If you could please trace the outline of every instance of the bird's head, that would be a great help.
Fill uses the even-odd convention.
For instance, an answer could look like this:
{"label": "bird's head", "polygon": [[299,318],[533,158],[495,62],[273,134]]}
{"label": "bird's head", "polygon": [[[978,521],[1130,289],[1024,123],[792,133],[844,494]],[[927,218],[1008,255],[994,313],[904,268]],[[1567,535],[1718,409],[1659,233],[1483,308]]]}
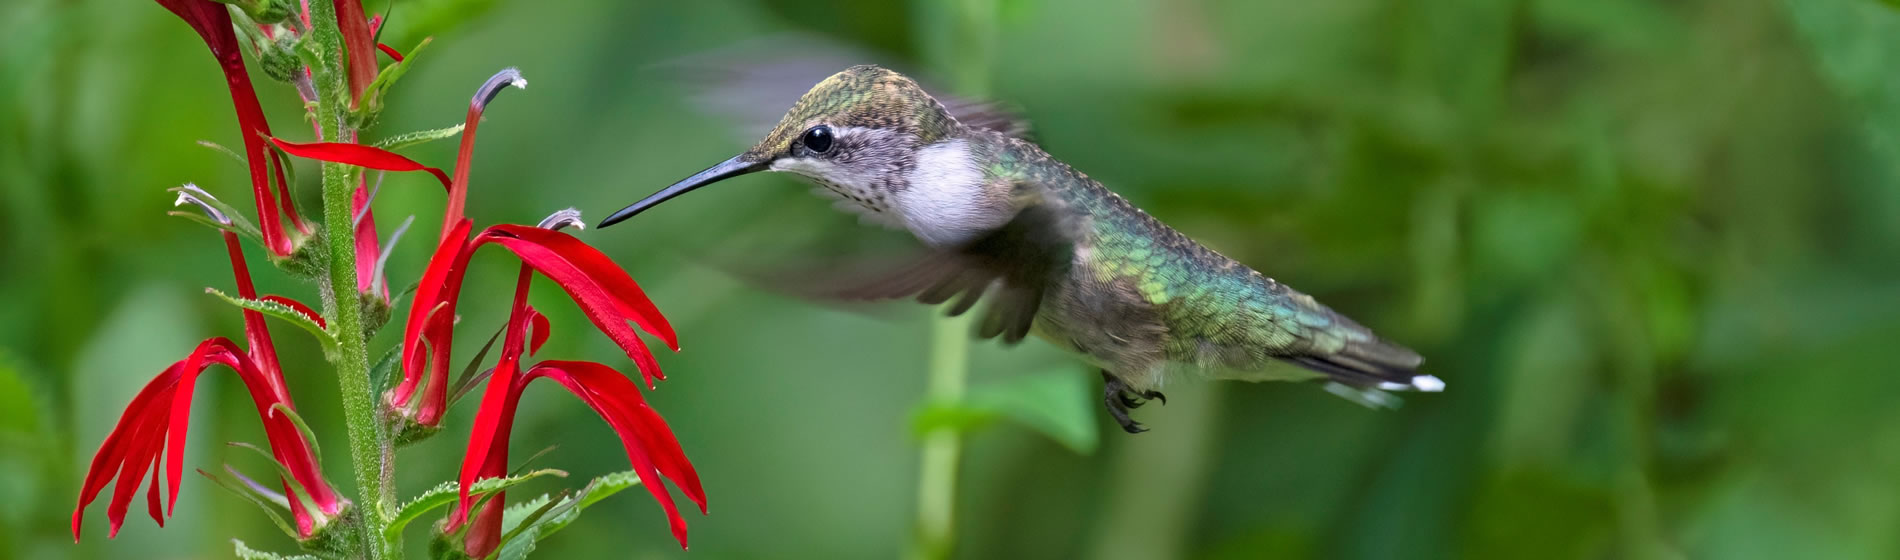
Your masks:
{"label": "bird's head", "polygon": [[875,213],[890,212],[897,201],[893,193],[908,189],[921,149],[954,137],[962,128],[943,106],[908,77],[880,67],[867,65],[848,68],[817,84],[792,107],[770,133],[750,149],[665,188],[607,217],[600,227],[612,225],[677,196],[724,179],[760,171],[790,172],[817,183]]}

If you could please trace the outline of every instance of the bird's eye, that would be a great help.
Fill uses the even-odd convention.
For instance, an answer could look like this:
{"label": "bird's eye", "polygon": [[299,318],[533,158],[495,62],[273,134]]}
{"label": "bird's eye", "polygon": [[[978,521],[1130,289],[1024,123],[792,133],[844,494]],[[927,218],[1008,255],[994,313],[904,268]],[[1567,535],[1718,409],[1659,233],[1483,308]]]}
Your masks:
{"label": "bird's eye", "polygon": [[814,154],[821,154],[826,153],[831,149],[833,142],[833,137],[831,129],[823,124],[813,127],[804,133],[801,140],[804,147]]}

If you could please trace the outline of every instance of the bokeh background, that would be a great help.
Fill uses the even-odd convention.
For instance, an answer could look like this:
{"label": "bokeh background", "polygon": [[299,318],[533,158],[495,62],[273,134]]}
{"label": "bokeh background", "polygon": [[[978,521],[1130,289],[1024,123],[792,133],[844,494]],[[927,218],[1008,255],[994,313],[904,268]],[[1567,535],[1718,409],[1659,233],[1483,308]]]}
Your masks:
{"label": "bokeh background", "polygon": [[[991,10],[921,1],[498,2],[482,0],[400,0],[382,40],[402,49],[435,35],[371,137],[459,123],[472,88],[500,66],[519,66],[533,85],[492,105],[477,150],[469,212],[481,223],[528,222],[570,205],[596,218],[740,149],[755,131],[703,110],[699,92],[665,68],[696,55],[787,33],[846,46],[961,90],[1010,101],[1032,120],[1043,146],[1180,229],[1420,350],[1450,389],[1390,411],[1364,409],[1306,385],[1184,382],[1137,415],[1155,431],[1127,438],[1099,413],[1088,371],[1049,347],[973,346],[972,392],[1067,375],[1078,391],[1042,391],[1028,409],[1086,410],[1085,431],[1059,443],[1030,422],[995,421],[969,433],[957,492],[956,556],[968,558],[1895,558],[1900,546],[1900,128],[1900,11],[1874,0],[1434,0],[1148,0],[1003,0]],[[193,141],[239,142],[230,103],[205,48],[185,25],[153,3],[119,0],[15,0],[0,5],[0,418],[0,558],[229,557],[233,535],[259,548],[292,548],[250,505],[191,478],[168,529],[134,512],[118,540],[104,540],[103,504],[93,505],[84,542],[74,545],[66,527],[84,465],[135,389],[201,338],[239,333],[239,314],[201,291],[231,283],[216,235],[166,214],[169,187],[191,180],[246,208],[245,169]],[[653,395],[706,480],[712,515],[691,517],[692,551],[673,545],[658,508],[637,491],[612,498],[540,549],[546,557],[883,558],[904,554],[914,537],[919,467],[915,414],[924,398],[932,313],[913,305],[863,312],[814,306],[735,280],[704,254],[792,253],[864,233],[786,177],[749,177],[681,199],[623,226],[581,234],[628,268],[676,323],[685,351],[660,358],[672,379]],[[550,491],[626,466],[608,428],[573,398],[539,388],[525,401],[514,449],[576,475],[515,493]],[[190,465],[265,468],[219,443],[263,440],[240,384],[221,374],[200,386]],[[345,449],[334,384],[313,343],[277,328],[295,396],[331,451]],[[464,296],[462,339],[479,339],[501,320],[514,264],[496,255],[479,259]],[[550,285],[534,297],[558,327],[543,356],[625,361]],[[446,434],[400,453],[405,496],[452,476],[470,410],[462,406]],[[377,205],[385,226],[412,212],[433,232],[441,195],[425,176],[390,176]],[[307,136],[293,90],[254,74],[279,134]],[[409,238],[389,265],[398,286],[417,277],[429,248]],[[315,299],[315,287],[263,269],[262,290]],[[452,141],[408,151],[433,166],[453,163]],[[350,487],[344,452],[330,452],[331,478]],[[315,174],[307,166],[298,202],[316,208]]]}

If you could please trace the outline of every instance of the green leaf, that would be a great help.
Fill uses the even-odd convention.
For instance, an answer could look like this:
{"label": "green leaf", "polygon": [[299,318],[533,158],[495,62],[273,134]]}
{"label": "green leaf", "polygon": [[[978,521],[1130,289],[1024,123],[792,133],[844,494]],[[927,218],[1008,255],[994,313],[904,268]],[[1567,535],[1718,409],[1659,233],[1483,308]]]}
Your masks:
{"label": "green leaf", "polygon": [[[390,523],[385,532],[385,537],[391,539],[398,538],[407,524],[435,509],[454,503],[458,496],[458,483],[454,481],[447,481],[419,495],[403,505],[391,518]],[[567,476],[566,472],[554,469],[543,469],[508,477],[484,479],[474,483],[471,493],[485,493],[507,488],[541,476],[551,475],[561,477]]]}
{"label": "green leaf", "polygon": [[426,36],[414,47],[405,53],[402,61],[385,67],[381,71],[366,88],[363,94],[363,100],[359,113],[365,115],[375,115],[382,109],[383,98],[388,89],[406,73],[418,54],[432,42],[432,38]]}
{"label": "green leaf", "polygon": [[534,551],[538,542],[542,537],[539,526],[530,526],[526,530],[501,544],[494,554],[497,560],[519,560],[527,557],[529,553]]}
{"label": "green leaf", "polygon": [[166,213],[170,215],[187,219],[217,230],[228,231],[241,235],[254,242],[262,244],[261,235],[239,228],[234,225],[217,222],[199,212],[174,210]]}
{"label": "green leaf", "polygon": [[215,289],[207,288],[206,293],[212,294],[228,303],[248,310],[252,310],[284,320],[309,332],[320,342],[326,354],[334,352],[338,343],[335,337],[324,328],[297,310],[282,303],[233,297]]}
{"label": "green leaf", "polygon": [[939,430],[971,431],[998,419],[1007,419],[1040,433],[1078,453],[1092,453],[1098,443],[1099,433],[1094,414],[1094,396],[1097,392],[1085,372],[1064,368],[974,387],[962,401],[926,403],[913,418],[913,429],[920,435]]}
{"label": "green leaf", "polygon": [[[504,511],[504,540],[500,547],[499,558],[521,558],[534,549],[535,543],[552,535],[572,523],[584,509],[610,496],[640,483],[640,479],[631,471],[622,471],[595,478],[577,492],[554,499],[546,495],[513,506]],[[510,550],[516,551],[514,556],[509,555]]]}
{"label": "green leaf", "polygon": [[316,556],[306,555],[293,555],[287,556],[269,552],[261,551],[250,548],[240,540],[232,539],[235,555],[239,558],[245,560],[318,560]]}
{"label": "green leaf", "polygon": [[459,135],[466,124],[457,124],[449,127],[409,132],[380,140],[374,146],[392,151],[437,140],[453,137]]}
{"label": "green leaf", "polygon": [[247,161],[242,157],[229,148],[217,143],[206,140],[200,140],[196,142],[201,146],[224,154],[230,157],[241,165],[246,165]]}
{"label": "green leaf", "polygon": [[403,348],[402,344],[396,344],[386,351],[371,368],[371,380],[375,387],[380,387],[383,391],[393,388],[393,375],[396,369],[396,365],[400,360]]}
{"label": "green leaf", "polygon": [[289,467],[278,461],[270,451],[246,442],[227,442],[228,446],[250,450],[262,457],[274,467],[275,467],[286,486],[291,496],[301,503],[316,503],[305,485],[294,476]]}
{"label": "green leaf", "polygon": [[282,414],[293,423],[311,449],[312,460],[317,464],[322,464],[322,455],[318,441],[314,433],[302,417],[287,404],[282,402],[272,404],[270,408],[271,414]]}
{"label": "green leaf", "polygon": [[[219,476],[201,469],[195,469],[200,475],[210,480],[218,486],[254,504],[267,515],[272,522],[276,526],[288,536],[296,539],[297,535],[295,528],[286,521],[280,513],[271,507],[271,503],[264,497],[258,495],[240,483],[226,480]],[[243,557],[242,551],[239,556]]]}

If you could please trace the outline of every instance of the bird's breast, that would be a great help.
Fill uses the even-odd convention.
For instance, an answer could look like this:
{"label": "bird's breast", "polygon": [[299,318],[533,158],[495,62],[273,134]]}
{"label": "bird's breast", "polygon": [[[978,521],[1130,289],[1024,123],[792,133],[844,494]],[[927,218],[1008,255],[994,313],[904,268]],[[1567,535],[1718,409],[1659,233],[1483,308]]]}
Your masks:
{"label": "bird's breast", "polygon": [[921,241],[935,247],[954,246],[971,240],[1008,222],[1013,210],[1009,201],[986,187],[989,181],[973,157],[967,139],[951,139],[926,146],[918,150],[914,164],[905,174],[905,185],[894,194],[896,211],[902,216],[904,226]]}

